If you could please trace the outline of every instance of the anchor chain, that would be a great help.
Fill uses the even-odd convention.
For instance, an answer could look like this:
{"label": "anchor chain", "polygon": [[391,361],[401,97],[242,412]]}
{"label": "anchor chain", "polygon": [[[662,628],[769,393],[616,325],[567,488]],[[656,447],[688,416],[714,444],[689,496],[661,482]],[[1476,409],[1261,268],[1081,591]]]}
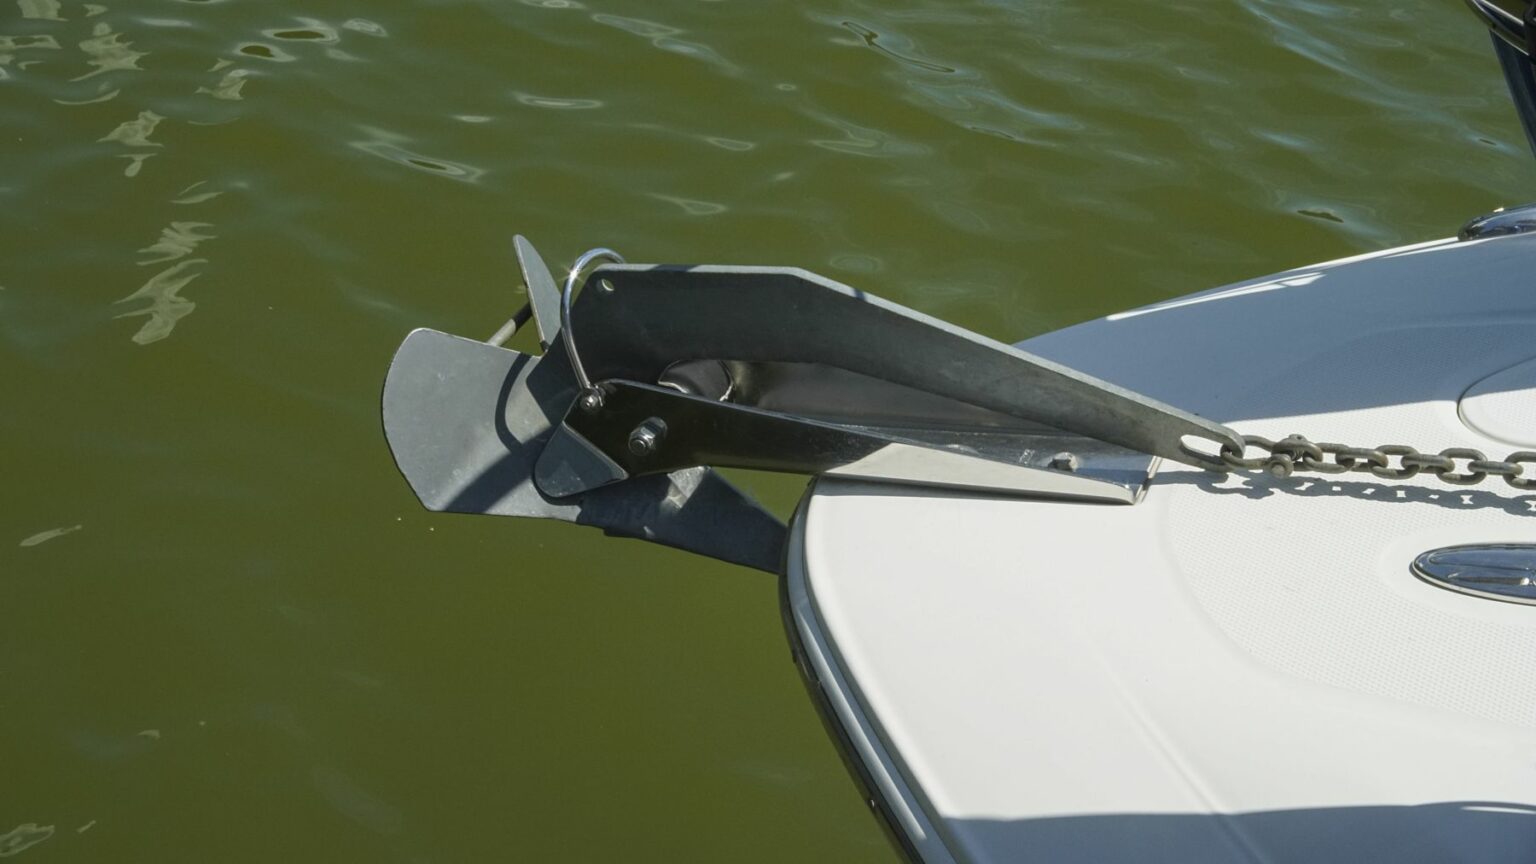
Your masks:
{"label": "anchor chain", "polygon": [[[1278,477],[1287,477],[1297,471],[1337,474],[1349,472],[1367,472],[1378,478],[1394,480],[1414,477],[1422,471],[1433,474],[1443,482],[1455,485],[1476,485],[1491,476],[1502,477],[1510,486],[1522,490],[1536,489],[1536,476],[1524,477],[1525,464],[1536,464],[1536,451],[1516,451],[1501,460],[1489,460],[1482,451],[1471,448],[1448,448],[1436,453],[1422,453],[1411,446],[1387,444],[1368,449],[1334,443],[1314,442],[1300,435],[1294,434],[1277,441],[1254,435],[1241,435],[1244,447],[1240,450],[1231,445],[1223,446],[1220,459],[1231,470],[1264,470]],[[1247,457],[1248,447],[1268,451],[1263,456]]]}

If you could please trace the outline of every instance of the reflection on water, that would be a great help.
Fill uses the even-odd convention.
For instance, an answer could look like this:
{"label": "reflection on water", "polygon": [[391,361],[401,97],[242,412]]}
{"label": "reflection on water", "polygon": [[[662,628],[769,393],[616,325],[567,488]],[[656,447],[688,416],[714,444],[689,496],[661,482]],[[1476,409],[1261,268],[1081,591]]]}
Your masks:
{"label": "reflection on water", "polygon": [[[149,320],[131,337],[136,344],[146,345],[169,337],[177,322],[195,310],[196,303],[179,295],[180,291],[203,273],[195,267],[209,263],[207,258],[190,258],[200,243],[218,236],[199,230],[214,227],[212,223],[192,221],[173,221],[163,229],[155,243],[138,251],[152,256],[138,262],[141,267],[186,259],[155,274],[135,292],[117,301],[118,305],[126,305],[140,307],[116,314],[116,318],[147,316]],[[209,200],[221,193],[214,192],[186,195],[202,183],[197,183],[183,191],[183,196],[173,199],[172,203],[194,203]]]}
{"label": "reflection on water", "polygon": [[108,101],[118,96],[122,92],[118,89],[105,90],[103,87],[103,92],[96,96],[86,98],[77,100],[70,100],[55,98],[52,100],[57,104],[71,106],[85,105],[98,103]]}
{"label": "reflection on water", "polygon": [[27,19],[60,21],[64,20],[60,15],[61,4],[60,0],[17,0],[22,17]]}
{"label": "reflection on water", "polygon": [[65,535],[81,530],[83,525],[77,524],[71,526],[49,529],[30,536],[20,541],[19,546],[23,548],[32,547]]}
{"label": "reflection on water", "polygon": [[100,142],[118,142],[130,147],[162,147],[160,143],[148,140],[164,117],[152,111],[142,111],[135,119],[123,122],[106,135],[99,139]]}
{"label": "reflection on water", "polygon": [[169,336],[178,321],[195,311],[196,303],[180,296],[178,292],[201,275],[201,271],[188,272],[199,265],[206,264],[207,259],[188,259],[154,275],[135,292],[116,302],[139,307],[113,316],[119,318],[146,316],[149,318],[131,338],[137,344],[146,345],[162,340]]}
{"label": "reflection on water", "polygon": [[29,848],[47,840],[54,835],[54,825],[39,825],[31,822],[20,824],[0,837],[0,858],[17,855]]}
{"label": "reflection on water", "polygon": [[142,71],[137,62],[148,53],[133,50],[131,42],[122,41],[124,34],[113,31],[107,22],[98,22],[92,29],[92,37],[79,42],[79,47],[87,56],[87,65],[96,68],[72,80],[78,81],[113,72],[130,71]]}
{"label": "reflection on water", "polygon": [[704,136],[703,140],[712,145],[724,149],[738,152],[742,152],[754,149],[757,145],[753,142],[734,139],[716,136]]}
{"label": "reflection on water", "polygon": [[[221,58],[209,71],[226,71],[216,84],[211,87],[200,86],[196,92],[224,100],[235,101],[243,99],[241,92],[252,71],[242,68],[227,68],[233,65],[233,61]],[[242,51],[253,46],[245,46]]]}
{"label": "reflection on water", "polygon": [[212,223],[184,221],[172,223],[161,231],[160,238],[153,244],[138,251],[156,256],[140,261],[141,266],[160,263],[185,257],[191,254],[202,240],[214,239],[216,235],[199,233],[198,229],[212,227]]}
{"label": "reflection on water", "polygon": [[[123,122],[105,136],[98,140],[102,142],[116,142],[128,147],[159,148],[162,144],[149,140],[159,123],[166,118],[151,111],[142,111],[136,119]],[[122,174],[127,177],[134,177],[138,175],[144,162],[155,154],[149,153],[126,153],[118,156],[129,161]]]}
{"label": "reflection on water", "polygon": [[123,176],[128,177],[135,177],[140,173],[143,163],[154,155],[149,153],[132,153],[130,154],[120,154],[120,158],[127,160],[128,164],[124,169]]}
{"label": "reflection on water", "polygon": [[519,103],[533,107],[560,109],[589,109],[601,107],[603,103],[599,100],[589,99],[550,97],[518,92],[514,92],[513,96]]}
{"label": "reflection on water", "polygon": [[194,192],[200,187],[204,186],[208,181],[198,181],[183,189],[170,203],[187,205],[205,202],[213,199],[223,194],[223,190]]}
{"label": "reflection on water", "polygon": [[376,22],[359,18],[353,18],[342,23],[342,28],[374,37],[386,37],[388,33],[384,27]]}
{"label": "reflection on water", "polygon": [[725,205],[718,203],[653,193],[651,197],[676,205],[689,215],[696,216],[714,215],[724,212],[728,209]]}
{"label": "reflection on water", "polygon": [[[6,74],[4,68],[17,60],[16,52],[28,50],[58,50],[62,47],[53,36],[46,34],[20,36],[0,35],[0,80],[3,80]],[[24,62],[18,64],[18,68],[24,68]]]}

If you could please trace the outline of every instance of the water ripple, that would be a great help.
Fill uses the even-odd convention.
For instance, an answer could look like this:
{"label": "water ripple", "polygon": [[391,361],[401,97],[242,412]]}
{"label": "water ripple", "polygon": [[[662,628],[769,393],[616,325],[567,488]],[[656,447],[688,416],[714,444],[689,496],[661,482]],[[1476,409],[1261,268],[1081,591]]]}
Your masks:
{"label": "water ripple", "polygon": [[722,204],[695,199],[666,195],[658,193],[649,193],[650,197],[676,205],[689,215],[694,216],[700,216],[713,215],[725,212],[729,208]]}
{"label": "water ripple", "polygon": [[223,194],[223,190],[196,192],[192,191],[208,183],[206,181],[198,181],[183,189],[170,203],[181,205],[187,205],[201,203],[211,200]]}
{"label": "water ripple", "polygon": [[126,160],[129,163],[124,167],[123,176],[130,178],[138,176],[145,162],[156,154],[148,153],[132,153],[128,154],[120,154],[118,158]]}
{"label": "water ripple", "polygon": [[[83,524],[55,528],[36,533],[20,541],[19,547],[24,548],[32,547],[83,529]],[[3,838],[0,838],[0,846],[3,846]]]}
{"label": "water ripple", "polygon": [[149,140],[149,136],[153,134],[158,125],[165,117],[148,110],[140,112],[136,119],[123,122],[98,141],[101,142],[119,142],[126,146],[141,147],[162,147],[160,143]]}
{"label": "water ripple", "polygon": [[61,50],[61,46],[53,35],[45,34],[37,34],[28,36],[20,36],[0,35],[0,54],[6,55],[8,63],[11,53],[19,50],[36,49]]}
{"label": "water ripple", "polygon": [[338,42],[340,38],[337,30],[319,19],[307,18],[298,18],[300,26],[295,27],[267,29],[261,32],[267,37],[286,41],[305,42],[312,42],[324,44],[332,44]]}
{"label": "water ripple", "polygon": [[513,97],[521,104],[534,107],[562,110],[587,110],[602,107],[604,103],[598,99],[578,98],[566,98],[534,95],[529,93],[513,91]]}
{"label": "water ripple", "polygon": [[103,87],[101,93],[95,96],[77,100],[70,100],[55,98],[53,100],[56,104],[68,106],[77,106],[93,104],[109,101],[121,94],[121,89],[112,89],[108,90]]}
{"label": "water ripple", "polygon": [[118,304],[138,305],[139,308],[117,314],[114,318],[145,317],[149,318],[131,338],[137,345],[148,345],[167,338],[180,320],[195,311],[196,303],[180,296],[179,292],[202,274],[201,271],[186,272],[199,265],[208,263],[206,259],[187,259],[154,275],[135,292],[119,300]]}
{"label": "water ripple", "polygon": [[842,253],[833,255],[828,261],[829,265],[835,269],[862,275],[872,275],[880,272],[885,269],[882,259],[877,256],[863,253]]}
{"label": "water ripple", "polygon": [[[965,83],[951,84],[923,81],[911,81],[908,90],[922,102],[926,102],[943,116],[960,126],[1022,142],[1049,144],[1068,140],[1085,128],[1084,121],[1073,115],[1028,106],[984,84]],[[1050,133],[1069,133],[1051,138]]]}
{"label": "water ripple", "polygon": [[315,787],[335,810],[352,821],[376,833],[387,835],[397,834],[401,829],[402,818],[399,809],[370,793],[350,777],[331,764],[322,764],[314,767],[311,774]]}
{"label": "water ripple", "polygon": [[256,42],[246,42],[237,47],[236,51],[242,55],[272,62],[286,63],[297,60],[296,56],[278,47],[264,43]]}
{"label": "water ripple", "polygon": [[462,182],[477,183],[485,173],[485,169],[463,163],[417,153],[400,146],[409,140],[405,136],[366,126],[363,131],[370,133],[371,138],[349,142],[351,146],[361,151],[419,171]]}
{"label": "water ripple", "polygon": [[55,832],[54,825],[41,825],[34,823],[22,823],[0,837],[0,857],[9,857],[17,855],[27,849],[51,838]]}
{"label": "water ripple", "polygon": [[199,233],[199,229],[213,227],[212,223],[188,221],[174,221],[163,229],[159,238],[155,243],[137,251],[155,256],[138,262],[141,266],[145,266],[179,259],[191,255],[202,241],[216,238],[216,235]]}
{"label": "water ripple", "polygon": [[735,72],[737,67],[725,59],[713,49],[703,44],[674,38],[685,31],[681,29],[642,19],[601,13],[591,15],[592,20],[605,25],[617,28],[649,40],[653,46],[664,51],[699,59]]}
{"label": "water ripple", "polygon": [[381,38],[388,37],[388,32],[384,27],[376,22],[360,18],[353,18],[342,23],[341,28],[370,36]]}
{"label": "water ripple", "polygon": [[837,139],[818,138],[808,141],[815,146],[838,153],[868,157],[885,157],[923,155],[930,151],[926,145],[898,139],[886,133],[828,115],[823,115],[819,118],[826,124],[835,127],[844,133],[844,137]]}
{"label": "water ripple", "polygon": [[899,37],[886,40],[896,43],[898,47],[890,47],[881,42],[882,34],[855,21],[843,21],[840,25],[857,35],[866,46],[898,62],[917,69],[945,74],[956,74],[958,68],[918,58],[906,52],[912,51],[913,47],[910,41]]}
{"label": "water ripple", "polygon": [[16,52],[31,50],[59,50],[61,46],[53,36],[46,34],[39,34],[30,36],[20,36],[0,35],[0,82],[10,77],[6,67],[15,62],[17,70],[23,70],[42,61],[37,59],[19,60]]}
{"label": "water ripple", "polygon": [[702,140],[711,145],[734,152],[743,152],[755,149],[757,145],[753,142],[717,136],[703,136]]}
{"label": "water ripple", "polygon": [[243,100],[243,90],[246,83],[255,73],[251,70],[243,68],[230,68],[234,64],[227,60],[220,60],[210,71],[224,71],[222,77],[213,86],[199,86],[195,93],[208,95],[216,99],[231,101]]}
{"label": "water ripple", "polygon": [[60,15],[61,5],[60,0],[17,0],[22,17],[26,19],[61,21],[66,20]]}
{"label": "water ripple", "polygon": [[138,65],[140,59],[147,56],[147,52],[133,50],[131,42],[122,41],[123,33],[113,31],[106,22],[99,22],[94,26],[92,37],[80,42],[79,47],[87,56],[87,65],[95,68],[91,71],[71,80],[77,81],[116,71],[142,71]]}

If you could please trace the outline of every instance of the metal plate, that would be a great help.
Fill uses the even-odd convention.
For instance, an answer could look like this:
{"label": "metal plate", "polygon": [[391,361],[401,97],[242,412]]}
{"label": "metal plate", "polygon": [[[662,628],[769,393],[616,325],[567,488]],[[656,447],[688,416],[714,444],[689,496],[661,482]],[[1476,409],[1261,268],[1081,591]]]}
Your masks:
{"label": "metal plate", "polygon": [[[725,266],[605,265],[588,277],[606,280],[609,290],[583,291],[574,301],[571,317],[584,368],[593,381],[655,382],[675,362],[696,359],[721,360],[733,366],[795,363],[843,370],[1016,419],[1035,422],[1139,452],[1224,471],[1224,464],[1212,455],[1220,446],[1242,446],[1236,435],[1219,424],[951,324],[797,268]],[[1208,451],[1191,453],[1184,439],[1208,443]],[[799,413],[809,408],[779,403],[777,411]]]}
{"label": "metal plate", "polygon": [[548,351],[560,329],[560,295],[559,288],[545,263],[533,245],[523,235],[515,235],[514,246],[524,280],[538,335],[539,342],[543,350]]}
{"label": "metal plate", "polygon": [[[545,494],[570,495],[632,478],[698,464],[868,479],[982,492],[1131,504],[1140,496],[1152,467],[1152,458],[1085,439],[1012,433],[1007,430],[934,433],[935,441],[922,440],[922,430],[847,426],[730,404],[634,382],[607,381],[602,408],[594,413],[573,408],[561,429],[572,443],[548,447],[538,460],[534,478]],[[1097,465],[1096,453],[1106,454],[1104,470],[1061,471],[1046,467],[1065,442],[1090,465]],[[635,448],[632,435],[646,424],[658,424],[658,433],[649,447]]]}
{"label": "metal plate", "polygon": [[694,467],[640,478],[578,495],[556,498],[543,494],[533,482],[534,464],[547,445],[562,414],[575,397],[575,385],[558,340],[549,355],[539,358],[422,328],[411,333],[398,350],[385,381],[382,410],[386,438],[400,470],[423,505],[433,511],[558,519],[603,529],[608,534],[643,539],[770,572],[779,571],[786,533],[784,524],[707,467]]}

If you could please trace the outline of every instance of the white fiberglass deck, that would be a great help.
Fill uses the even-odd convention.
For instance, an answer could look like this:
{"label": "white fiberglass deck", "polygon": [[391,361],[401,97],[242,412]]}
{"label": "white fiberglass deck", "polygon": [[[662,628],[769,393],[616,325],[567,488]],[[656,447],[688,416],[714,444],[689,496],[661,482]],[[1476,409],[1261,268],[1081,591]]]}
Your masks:
{"label": "white fiberglass deck", "polygon": [[[1461,542],[1536,542],[1536,497],[1494,479],[1472,488],[1448,486],[1430,477],[1392,483],[1361,474],[1223,477],[1164,463],[1143,503],[1127,506],[1012,500],[822,481],[804,511],[790,568],[790,607],[840,716],[907,832],[926,861],[1167,862],[1536,862],[1536,607],[1458,595],[1417,580],[1407,567],[1417,553]],[[1051,333],[1021,347],[1255,434],[1349,443],[1479,448],[1494,458],[1536,446],[1536,325],[1536,237],[1521,236],[1469,243],[1436,243],[1287,273]]]}

